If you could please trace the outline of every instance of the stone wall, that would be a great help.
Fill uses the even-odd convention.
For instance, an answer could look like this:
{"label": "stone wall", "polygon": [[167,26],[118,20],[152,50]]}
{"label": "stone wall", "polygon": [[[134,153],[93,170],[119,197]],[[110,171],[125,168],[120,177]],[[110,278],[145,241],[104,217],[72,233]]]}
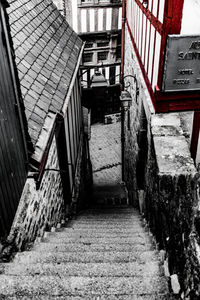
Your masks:
{"label": "stone wall", "polygon": [[198,179],[197,194],[197,205],[194,217],[194,220],[193,229],[189,237],[188,252],[187,250],[186,257],[186,261],[184,273],[184,295],[190,299],[198,300],[200,297],[200,188],[199,190],[200,183],[200,179]]}
{"label": "stone wall", "polygon": [[[25,245],[29,242],[33,241],[37,236],[42,236],[45,230],[48,230],[52,227],[57,225],[57,223],[61,221],[63,214],[64,203],[62,191],[62,186],[60,174],[58,171],[47,170],[44,173],[39,189],[37,191],[35,180],[32,178],[28,178],[25,185],[14,221],[8,239],[9,240],[14,242],[18,249],[23,249]],[[55,138],[54,138],[50,149],[46,165],[46,169],[53,169],[58,170],[59,168]]]}
{"label": "stone wall", "polygon": [[[147,139],[150,139],[150,124],[151,116],[154,112],[150,97],[146,88],[142,73],[138,64],[136,56],[133,50],[133,47],[127,30],[126,29],[125,38],[125,64],[124,68],[125,84],[125,89],[130,92],[132,98],[132,102],[131,106],[129,110],[125,112],[125,180],[128,190],[129,195],[129,199],[132,204],[137,207],[138,205],[138,196],[137,177],[136,170],[140,167],[139,158],[140,146],[139,140],[141,136],[143,129],[143,118],[146,117],[147,127]],[[136,79],[138,83],[139,91],[139,95],[136,95],[136,82],[132,76],[136,76]]]}
{"label": "stone wall", "polygon": [[65,220],[66,216],[73,215],[87,204],[88,199],[87,196],[88,190],[91,185],[91,172],[89,160],[86,154],[86,142],[82,135],[76,169],[74,189],[73,193],[68,205],[64,202],[63,195],[63,190],[61,178],[59,170],[59,165],[55,137],[54,138],[49,151],[47,162],[45,166],[45,170],[38,190],[36,187],[36,183],[34,178],[27,178],[13,224],[8,238],[8,242],[15,245],[19,250],[23,250],[27,244],[35,240],[36,237],[42,237],[45,231],[49,231],[52,227],[56,227],[60,223]]}
{"label": "stone wall", "polygon": [[[183,121],[183,114],[177,113],[161,114],[155,115],[148,92],[146,87],[130,40],[126,30],[125,72],[126,80],[125,86],[130,86],[126,89],[130,92],[132,99],[132,104],[129,110],[125,111],[125,178],[130,198],[134,206],[138,206],[142,214],[147,221],[152,232],[155,237],[158,244],[158,248],[164,253],[164,260],[165,274],[171,278],[172,286],[177,278],[177,288],[176,292],[185,299],[200,299],[200,210],[198,189],[198,175],[189,151],[190,142],[188,133]],[[139,88],[139,96],[136,98],[135,83],[132,77],[126,75],[135,75],[137,79]],[[143,185],[139,180],[138,174],[143,176],[137,169],[144,168]],[[147,149],[143,152],[142,165],[141,163],[141,148]]]}
{"label": "stone wall", "polygon": [[180,118],[177,112],[172,114],[161,114],[153,116],[151,123],[152,138],[149,147],[149,152],[147,164],[145,195],[144,208],[144,215],[148,222],[151,229],[157,240],[160,249],[164,249],[168,252],[166,258],[170,276],[177,275],[180,283],[181,291],[184,291],[187,284],[184,274],[187,273],[186,262],[191,247],[190,238],[193,231],[194,221],[197,210],[198,201],[196,192],[197,186],[197,172],[190,154],[188,144],[184,136],[180,124]]}

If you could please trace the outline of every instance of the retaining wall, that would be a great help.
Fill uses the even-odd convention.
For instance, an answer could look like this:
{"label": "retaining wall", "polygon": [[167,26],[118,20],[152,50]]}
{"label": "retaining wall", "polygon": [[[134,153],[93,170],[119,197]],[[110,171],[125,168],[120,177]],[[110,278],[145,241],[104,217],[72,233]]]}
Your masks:
{"label": "retaining wall", "polygon": [[125,84],[132,97],[132,104],[129,110],[125,111],[125,179],[132,204],[140,209],[142,215],[147,221],[152,232],[156,238],[159,250],[164,254],[164,263],[166,276],[169,276],[173,285],[176,278],[178,287],[175,291],[181,296],[190,299],[200,299],[200,218],[199,175],[190,154],[186,128],[182,129],[183,119],[183,114],[178,113],[160,114],[155,115],[148,92],[146,87],[129,37],[126,30],[125,75],[136,75],[139,88],[139,96],[136,97],[136,86],[133,78],[127,76]]}

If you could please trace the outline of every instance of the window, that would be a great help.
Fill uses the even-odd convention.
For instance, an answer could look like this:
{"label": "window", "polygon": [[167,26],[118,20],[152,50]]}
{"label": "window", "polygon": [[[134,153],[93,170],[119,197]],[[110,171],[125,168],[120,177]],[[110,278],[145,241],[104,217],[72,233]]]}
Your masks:
{"label": "window", "polygon": [[104,4],[108,5],[109,4],[121,4],[122,2],[122,0],[78,0],[80,1],[79,4],[94,4],[92,5]]}
{"label": "window", "polygon": [[93,47],[93,43],[91,42],[86,42],[85,47],[86,48],[92,48]]}
{"label": "window", "polygon": [[116,50],[116,58],[119,59],[121,58],[121,48],[119,45]]}
{"label": "window", "polygon": [[108,51],[103,51],[105,52],[98,52],[98,61],[102,61],[107,60],[108,55]]}
{"label": "window", "polygon": [[92,62],[93,57],[93,53],[84,53],[83,56],[83,61],[84,63],[91,62]]}
{"label": "window", "polygon": [[109,40],[105,40],[107,41],[101,41],[97,42],[97,47],[107,47],[109,44]]}

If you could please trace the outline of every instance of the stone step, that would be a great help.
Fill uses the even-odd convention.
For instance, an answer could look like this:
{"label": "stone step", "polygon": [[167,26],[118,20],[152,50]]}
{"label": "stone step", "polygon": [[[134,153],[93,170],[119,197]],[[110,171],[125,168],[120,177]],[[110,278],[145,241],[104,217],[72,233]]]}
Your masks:
{"label": "stone step", "polygon": [[99,222],[84,221],[78,220],[79,221],[74,220],[66,223],[66,228],[70,227],[77,228],[77,227],[82,228],[100,228],[115,229],[113,228],[120,229],[126,229],[128,230],[134,228],[139,228],[143,227],[142,222],[138,221],[139,222],[126,222],[128,223],[122,222],[107,222],[103,221]]}
{"label": "stone step", "polygon": [[107,214],[104,215],[100,214],[93,215],[89,215],[85,214],[87,215],[79,215],[74,219],[79,220],[89,220],[94,221],[92,220],[103,221],[101,220],[105,221],[109,220],[116,221],[118,220],[123,221],[130,221],[135,220],[137,221],[141,218],[138,216],[133,216],[133,214],[114,214],[111,215]]}
{"label": "stone step", "polygon": [[133,227],[138,225],[140,221],[131,221],[109,220],[108,221],[102,220],[90,220],[84,219],[86,220],[78,219],[80,220],[76,220],[69,222],[70,223],[66,226],[69,227],[80,226],[81,229],[83,225],[87,226],[88,225],[92,227],[103,226],[105,227],[103,228],[115,227],[119,227],[124,228]]}
{"label": "stone step", "polygon": [[113,215],[113,216],[117,215],[121,215],[123,214],[124,216],[129,215],[136,216],[140,216],[140,215],[137,211],[128,209],[129,208],[125,208],[121,209],[88,209],[84,211],[83,211],[78,215],[92,215],[96,214],[97,215],[101,214],[102,216],[107,215]]}
{"label": "stone step", "polygon": [[82,223],[90,223],[92,226],[95,222],[98,226],[101,222],[103,225],[108,224],[114,224],[112,225],[118,224],[122,226],[138,224],[142,223],[142,220],[138,219],[126,219],[114,218],[116,219],[110,218],[107,219],[103,218],[86,218],[88,217],[84,218],[80,217],[73,220],[77,222],[77,224]]}
{"label": "stone step", "polygon": [[86,237],[97,238],[115,238],[119,237],[124,238],[130,238],[132,237],[133,239],[139,235],[142,236],[142,234],[145,238],[148,234],[145,230],[145,229],[141,227],[139,228],[134,228],[130,230],[126,230],[118,229],[120,230],[115,229],[111,230],[102,228],[103,229],[94,229],[96,230],[89,228],[89,229],[69,228],[61,230],[63,231],[55,232],[47,232],[48,237],[52,236],[53,237],[58,236],[61,238],[82,238]]}
{"label": "stone step", "polygon": [[147,244],[152,243],[152,239],[150,236],[138,233],[136,234],[135,232],[134,236],[123,236],[99,237],[95,237],[87,236],[89,237],[79,236],[76,237],[72,236],[67,236],[66,234],[63,236],[59,234],[52,235],[50,232],[49,235],[45,238],[43,238],[43,241],[56,244],[57,243],[76,243],[87,244],[91,243],[98,244],[127,244],[131,243],[140,244],[145,243]]}
{"label": "stone step", "polygon": [[72,262],[89,263],[93,262],[94,263],[104,263],[109,262],[118,263],[133,262],[137,261],[139,263],[145,263],[148,261],[158,261],[157,251],[140,251],[132,253],[133,252],[98,252],[92,251],[79,253],[79,255],[75,252],[66,253],[60,252],[43,252],[45,253],[34,251],[33,250],[29,252],[27,251],[23,252],[16,255],[14,260],[15,262],[31,264],[29,263],[53,263],[58,264]]}
{"label": "stone step", "polygon": [[88,295],[94,296],[98,295],[110,297],[115,295],[132,296],[150,294],[156,294],[161,293],[162,295],[163,290],[167,290],[167,283],[165,277],[155,277],[149,276],[144,278],[139,276],[129,279],[121,277],[117,278],[105,277],[94,277],[96,278],[85,277],[45,276],[38,275],[34,276],[11,276],[1,275],[0,293],[1,299],[12,296],[16,297],[18,300],[18,295],[26,297],[40,297],[49,295],[52,297],[84,296]]}
{"label": "stone step", "polygon": [[17,298],[14,296],[6,296],[0,295],[0,299],[13,300],[87,300],[137,300],[174,300],[178,298],[175,298],[171,295],[167,293],[153,293],[155,294],[150,294],[125,295],[109,295],[109,299],[107,295],[97,294],[93,295],[89,294],[86,294],[82,296],[71,296],[67,295],[67,299],[66,296],[57,296],[59,297],[47,295],[46,296],[42,295],[38,296],[34,295],[33,296],[29,295],[28,297],[26,296],[18,295]]}
{"label": "stone step", "polygon": [[93,251],[98,252],[102,251],[103,252],[109,251],[124,252],[124,251],[128,252],[141,251],[141,252],[149,250],[154,250],[154,248],[152,244],[138,243],[137,244],[133,242],[134,243],[118,244],[97,244],[89,242],[90,243],[71,243],[73,242],[65,243],[58,243],[56,244],[52,243],[48,243],[42,242],[44,243],[35,244],[33,248],[34,252],[36,249],[37,251],[46,252],[53,252],[53,250],[61,252],[88,252]]}
{"label": "stone step", "polygon": [[133,213],[123,213],[125,212],[119,213],[106,213],[102,214],[101,212],[97,213],[99,212],[93,212],[95,213],[91,213],[91,215],[87,214],[82,214],[77,216],[77,218],[85,218],[92,219],[96,218],[105,219],[107,220],[108,218],[113,219],[119,218],[120,219],[137,219],[137,220],[141,218],[141,217],[137,215],[133,215]]}
{"label": "stone step", "polygon": [[139,212],[139,211],[127,205],[116,205],[100,204],[96,203],[95,206],[90,206],[88,209],[81,212],[85,213],[87,211],[88,213],[99,212],[99,211],[103,213],[108,213],[112,212],[117,213],[128,212],[128,213],[130,212],[137,215],[141,214]]}
{"label": "stone step", "polygon": [[60,264],[46,263],[42,264],[38,263],[34,264],[29,264],[23,263],[19,264],[18,262],[6,264],[4,268],[4,273],[7,275],[21,275],[25,276],[30,275],[34,276],[37,275],[53,276],[58,275],[65,277],[66,276],[99,277],[114,277],[112,278],[123,276],[121,277],[141,276],[144,272],[145,276],[158,276],[162,273],[156,261],[153,262],[147,262],[144,264],[140,264],[136,262],[124,263],[86,263],[76,263],[72,262],[65,264]]}
{"label": "stone step", "polygon": [[65,227],[58,230],[59,232],[67,235],[68,234],[76,234],[81,233],[85,234],[87,233],[94,234],[98,233],[100,234],[102,233],[106,235],[107,234],[111,233],[116,234],[123,234],[121,235],[128,234],[137,233],[142,233],[146,234],[146,232],[145,227],[141,226],[133,226],[126,228],[112,226],[111,228],[109,227],[96,226],[94,227],[74,227],[73,225],[69,227]]}
{"label": "stone step", "polygon": [[[149,230],[148,228],[141,224],[141,225],[137,223],[131,224],[122,224],[121,222],[117,223],[110,223],[106,225],[106,223],[100,223],[95,222],[91,224],[90,222],[83,222],[77,221],[79,222],[74,221],[76,222],[71,222],[66,224],[63,228],[69,229],[68,228],[79,230],[83,229],[84,230],[91,230],[95,231],[102,230],[118,230],[127,231],[127,232],[132,230],[136,231],[136,230],[140,231],[141,229],[145,231]],[[61,230],[60,230],[61,232],[63,231]]]}

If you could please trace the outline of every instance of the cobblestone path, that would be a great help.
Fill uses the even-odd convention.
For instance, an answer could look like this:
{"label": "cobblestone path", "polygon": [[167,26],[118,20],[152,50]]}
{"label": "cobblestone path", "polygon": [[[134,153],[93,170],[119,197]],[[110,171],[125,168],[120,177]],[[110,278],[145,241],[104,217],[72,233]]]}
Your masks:
{"label": "cobblestone path", "polygon": [[90,151],[91,159],[93,167],[93,176],[94,184],[103,184],[107,182],[111,184],[119,183],[121,180],[121,131],[120,122],[113,124],[107,124],[105,125],[100,123],[92,125],[91,130]]}

